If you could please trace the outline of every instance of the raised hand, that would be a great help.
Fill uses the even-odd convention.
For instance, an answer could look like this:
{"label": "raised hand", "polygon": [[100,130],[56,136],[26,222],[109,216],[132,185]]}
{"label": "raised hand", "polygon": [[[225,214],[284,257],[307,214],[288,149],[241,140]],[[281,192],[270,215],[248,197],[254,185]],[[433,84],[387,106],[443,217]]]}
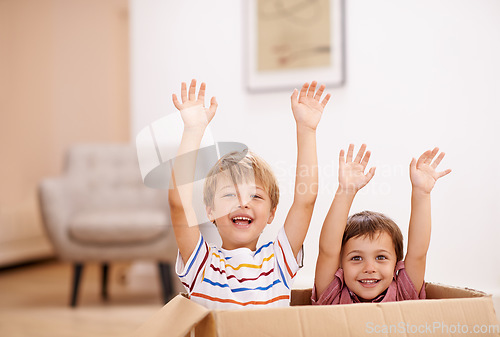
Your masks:
{"label": "raised hand", "polygon": [[301,87],[300,94],[296,88],[291,97],[291,101],[292,109],[297,125],[304,126],[315,130],[321,118],[322,113],[331,96],[330,94],[327,94],[321,102],[320,100],[326,86],[322,84],[316,92],[317,82],[313,81],[310,86],[307,82]]}
{"label": "raised hand", "polygon": [[218,105],[216,101],[215,97],[211,97],[210,105],[207,109],[204,104],[206,84],[202,81],[197,98],[196,97],[196,81],[194,78],[191,82],[189,89],[189,93],[187,92],[186,83],[182,81],[181,88],[181,97],[182,103],[180,103],[176,95],[172,95],[173,102],[176,108],[180,111],[184,124],[185,128],[194,128],[198,127],[205,128],[213,118],[215,114]]}
{"label": "raised hand", "polygon": [[356,193],[370,181],[374,175],[375,171],[375,167],[370,168],[366,175],[364,172],[368,163],[371,154],[370,150],[365,152],[367,144],[363,144],[359,150],[354,160],[352,159],[353,157],[354,145],[350,143],[347,154],[347,158],[344,158],[344,150],[340,150],[339,161],[339,189],[344,192],[351,192]]}
{"label": "raised hand", "polygon": [[427,193],[431,192],[437,180],[442,177],[450,173],[452,169],[448,169],[440,172],[436,171],[437,167],[444,157],[446,153],[442,152],[435,158],[440,149],[436,147],[432,150],[428,150],[421,155],[417,161],[414,157],[410,164],[410,178],[413,189]]}

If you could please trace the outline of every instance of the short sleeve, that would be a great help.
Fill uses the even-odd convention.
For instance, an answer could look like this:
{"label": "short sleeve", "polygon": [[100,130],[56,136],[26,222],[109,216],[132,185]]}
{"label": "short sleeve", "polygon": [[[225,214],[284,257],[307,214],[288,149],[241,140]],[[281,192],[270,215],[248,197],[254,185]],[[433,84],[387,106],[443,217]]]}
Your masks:
{"label": "short sleeve", "polygon": [[425,281],[423,284],[419,293],[417,291],[414,285],[406,271],[403,261],[399,261],[397,266],[398,272],[396,278],[397,291],[396,298],[397,301],[408,300],[413,300],[424,299],[426,298],[425,287]]}
{"label": "short sleeve", "polygon": [[179,251],[178,252],[176,264],[176,272],[181,282],[189,293],[191,292],[195,284],[201,280],[199,280],[202,276],[202,272],[208,260],[209,252],[209,248],[202,235],[200,234],[196,247],[193,251],[186,264],[184,264],[182,257]]}
{"label": "short sleeve", "polygon": [[339,268],[336,272],[334,278],[318,299],[315,285],[314,284],[312,292],[311,301],[312,305],[324,305],[339,304],[340,300],[340,296],[342,291],[343,285],[343,270]]}
{"label": "short sleeve", "polygon": [[303,248],[301,248],[295,259],[292,249],[289,242],[285,231],[283,226],[279,232],[276,240],[274,244],[274,252],[276,259],[276,263],[280,273],[280,275],[286,287],[289,289],[291,288],[291,283],[300,267],[299,266],[299,261],[302,261],[303,255]]}

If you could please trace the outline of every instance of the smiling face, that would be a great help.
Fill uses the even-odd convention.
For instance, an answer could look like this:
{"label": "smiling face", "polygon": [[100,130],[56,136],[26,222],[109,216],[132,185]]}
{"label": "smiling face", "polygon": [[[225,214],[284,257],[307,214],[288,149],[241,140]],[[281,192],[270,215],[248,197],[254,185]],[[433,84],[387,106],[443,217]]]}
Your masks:
{"label": "smiling face", "polygon": [[212,206],[206,208],[209,219],[215,222],[222,239],[222,248],[227,249],[233,249],[245,247],[255,251],[257,242],[260,235],[268,223],[271,223],[274,217],[275,209],[271,209],[271,200],[268,194],[259,181],[253,181],[249,179],[236,184],[226,175],[222,175],[218,178]]}
{"label": "smiling face", "polygon": [[374,299],[388,288],[392,281],[395,268],[397,261],[396,253],[393,241],[390,235],[385,232],[376,232],[372,238],[368,235],[359,236],[350,238],[345,244],[342,250],[341,263],[344,273],[344,278],[346,286],[357,295],[361,301],[369,301]]}

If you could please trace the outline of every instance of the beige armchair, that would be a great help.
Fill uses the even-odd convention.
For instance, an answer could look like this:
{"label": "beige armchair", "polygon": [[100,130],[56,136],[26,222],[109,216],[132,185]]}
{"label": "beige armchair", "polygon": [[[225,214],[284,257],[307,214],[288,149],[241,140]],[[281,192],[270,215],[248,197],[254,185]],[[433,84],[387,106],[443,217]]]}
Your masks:
{"label": "beige armchair", "polygon": [[88,144],[71,147],[67,154],[65,171],[62,177],[44,179],[40,184],[39,190],[42,214],[47,232],[60,259],[74,263],[74,275],[70,306],[76,306],[79,283],[84,263],[90,261],[102,263],[102,298],[107,299],[107,281],[108,267],[110,262],[143,259],[158,261],[164,301],[167,302],[173,293],[173,282],[170,269],[175,261],[177,249],[168,211],[167,194],[165,190],[157,190],[146,187],[143,183],[140,173],[135,146],[127,144]]}

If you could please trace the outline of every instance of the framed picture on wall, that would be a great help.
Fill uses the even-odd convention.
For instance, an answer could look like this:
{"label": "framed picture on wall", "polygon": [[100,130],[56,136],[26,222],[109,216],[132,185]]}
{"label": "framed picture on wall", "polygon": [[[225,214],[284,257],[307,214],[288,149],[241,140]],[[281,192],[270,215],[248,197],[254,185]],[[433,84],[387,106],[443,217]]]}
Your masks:
{"label": "framed picture on wall", "polygon": [[300,88],[304,82],[315,80],[328,86],[341,86],[345,80],[344,61],[344,8],[342,0],[248,0],[246,34],[246,81],[249,91],[290,90],[294,88]]}

